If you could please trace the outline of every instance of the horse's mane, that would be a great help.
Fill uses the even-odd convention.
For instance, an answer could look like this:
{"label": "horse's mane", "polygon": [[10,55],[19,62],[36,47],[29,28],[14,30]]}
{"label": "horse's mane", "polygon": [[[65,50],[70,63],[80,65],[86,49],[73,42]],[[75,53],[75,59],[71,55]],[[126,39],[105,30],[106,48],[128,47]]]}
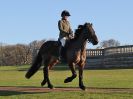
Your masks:
{"label": "horse's mane", "polygon": [[77,40],[77,37],[78,39],[80,35],[83,28],[83,25],[79,25],[77,29],[76,29],[74,34],[74,38],[70,40],[72,42],[76,40]]}
{"label": "horse's mane", "polygon": [[74,36],[75,37],[71,39],[67,42],[66,46],[67,46],[73,42],[75,42],[81,35],[82,31],[84,28],[85,27],[88,25],[92,25],[90,23],[86,23],[83,25],[78,25],[78,27],[75,31]]}
{"label": "horse's mane", "polygon": [[73,40],[72,38],[71,40],[73,41],[74,40],[75,41],[78,37],[79,39],[80,34],[81,34],[84,27],[88,25],[92,25],[90,23],[86,23],[83,25],[78,25],[78,27],[75,31]]}

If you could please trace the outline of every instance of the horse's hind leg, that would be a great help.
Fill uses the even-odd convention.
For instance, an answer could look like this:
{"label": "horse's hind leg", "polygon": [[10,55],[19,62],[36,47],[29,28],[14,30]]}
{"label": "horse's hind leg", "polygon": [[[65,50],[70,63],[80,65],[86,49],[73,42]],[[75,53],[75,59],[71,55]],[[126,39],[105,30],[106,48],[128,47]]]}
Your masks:
{"label": "horse's hind leg", "polygon": [[49,67],[50,59],[48,59],[44,61],[44,68],[43,69],[44,79],[41,84],[42,86],[46,84],[47,81],[48,87],[48,88],[53,89],[53,86],[50,81],[49,76]]}
{"label": "horse's hind leg", "polygon": [[42,86],[46,84],[47,83],[48,84],[48,88],[53,89],[54,88],[50,81],[49,76],[49,70],[48,66],[47,66],[43,68],[44,78],[44,79],[41,84]]}
{"label": "horse's hind leg", "polygon": [[47,69],[45,69],[46,67],[43,68],[43,73],[44,79],[41,83],[41,86],[44,86],[46,84],[47,80],[47,73],[46,72],[48,71],[44,71]]}
{"label": "horse's hind leg", "polygon": [[66,83],[70,82],[75,78],[76,78],[77,75],[75,69],[75,65],[76,64],[72,63],[70,64],[69,65],[70,70],[71,68],[72,76],[71,77],[67,77],[64,81],[64,83]]}
{"label": "horse's hind leg", "polygon": [[50,81],[49,76],[49,67],[46,68],[47,76],[47,80],[48,88],[53,89],[54,88]]}

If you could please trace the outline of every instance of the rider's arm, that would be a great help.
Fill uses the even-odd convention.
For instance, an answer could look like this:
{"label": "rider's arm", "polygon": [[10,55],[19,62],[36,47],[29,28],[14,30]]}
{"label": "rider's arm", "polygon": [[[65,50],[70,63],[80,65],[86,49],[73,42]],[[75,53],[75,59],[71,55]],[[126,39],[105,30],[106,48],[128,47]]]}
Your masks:
{"label": "rider's arm", "polygon": [[73,31],[72,31],[70,23],[68,21],[69,27],[69,33],[72,34],[73,34]]}

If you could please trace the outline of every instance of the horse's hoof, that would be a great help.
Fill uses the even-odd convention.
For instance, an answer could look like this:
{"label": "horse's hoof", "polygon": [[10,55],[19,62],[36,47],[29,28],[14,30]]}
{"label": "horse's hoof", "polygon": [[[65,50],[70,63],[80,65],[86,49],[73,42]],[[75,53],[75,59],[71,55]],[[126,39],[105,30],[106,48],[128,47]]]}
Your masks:
{"label": "horse's hoof", "polygon": [[64,82],[65,83],[71,82],[73,79],[72,79],[69,77],[65,79]]}
{"label": "horse's hoof", "polygon": [[54,86],[52,85],[48,85],[48,88],[53,89],[54,89]]}
{"label": "horse's hoof", "polygon": [[68,83],[69,82],[67,78],[66,80],[65,78],[64,83]]}
{"label": "horse's hoof", "polygon": [[86,87],[84,86],[80,86],[81,89],[85,91],[86,91]]}
{"label": "horse's hoof", "polygon": [[43,80],[41,84],[41,86],[44,86],[45,85],[47,81],[45,81]]}

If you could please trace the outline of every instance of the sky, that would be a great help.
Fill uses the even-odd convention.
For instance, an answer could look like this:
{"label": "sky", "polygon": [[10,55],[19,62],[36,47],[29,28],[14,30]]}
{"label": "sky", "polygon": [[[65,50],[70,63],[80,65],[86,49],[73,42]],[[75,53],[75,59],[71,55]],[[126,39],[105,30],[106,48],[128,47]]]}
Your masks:
{"label": "sky", "polygon": [[[87,22],[93,23],[93,27],[96,32],[97,37],[98,35],[99,42],[101,42],[105,40],[114,39],[118,41],[123,45],[128,45],[126,44],[132,45],[133,43],[133,0],[0,0],[0,42],[8,44],[15,44],[19,43],[23,44],[27,44],[35,40],[40,40],[44,39],[48,40],[52,39],[57,40],[58,38],[59,33],[58,26],[58,22],[61,18],[60,13],[64,10],[68,10],[72,16],[68,17],[71,24],[72,30],[75,31],[75,30],[79,24],[83,24]],[[92,46],[92,44],[87,44],[87,47],[95,47],[97,46]]]}

